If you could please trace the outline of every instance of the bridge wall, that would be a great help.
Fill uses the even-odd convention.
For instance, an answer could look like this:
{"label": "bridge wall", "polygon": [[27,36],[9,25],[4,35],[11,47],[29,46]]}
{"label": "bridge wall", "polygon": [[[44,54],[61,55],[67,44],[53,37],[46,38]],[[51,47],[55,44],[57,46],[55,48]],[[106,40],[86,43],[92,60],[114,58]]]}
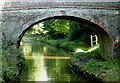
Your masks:
{"label": "bridge wall", "polygon": [[[118,56],[119,54],[117,50],[117,52],[115,51],[116,47],[114,44],[114,43],[119,42],[120,31],[119,26],[120,28],[119,21],[119,8],[99,7],[90,7],[83,5],[84,6],[79,6],[77,2],[77,5],[70,5],[68,4],[67,6],[63,4],[62,5],[58,4],[57,8],[55,5],[55,4],[51,6],[44,6],[44,4],[41,5],[41,7],[35,6],[37,7],[27,7],[23,6],[21,7],[17,7],[15,6],[11,8],[9,7],[3,7],[2,12],[2,26],[3,32],[6,37],[6,39],[14,43],[17,43],[22,37],[28,28],[38,22],[41,22],[46,19],[58,16],[61,17],[69,17],[64,19],[70,19],[75,18],[77,22],[83,22],[90,24],[91,29],[97,33],[99,39],[100,45],[100,52],[103,58],[105,59],[109,59],[113,58],[113,54],[117,55]],[[94,26],[93,28],[91,27]],[[95,27],[96,25],[96,29]]]}

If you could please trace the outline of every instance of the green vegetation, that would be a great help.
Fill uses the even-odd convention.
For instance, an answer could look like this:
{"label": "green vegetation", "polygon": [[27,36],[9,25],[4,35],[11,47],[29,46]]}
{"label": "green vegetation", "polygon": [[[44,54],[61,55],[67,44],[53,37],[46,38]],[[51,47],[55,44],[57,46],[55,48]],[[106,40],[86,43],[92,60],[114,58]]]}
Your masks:
{"label": "green vegetation", "polygon": [[37,35],[42,39],[50,40],[65,39],[69,41],[74,41],[81,42],[85,44],[90,45],[90,36],[94,34],[94,32],[88,28],[88,26],[84,24],[79,23],[69,20],[54,19],[52,20],[48,20],[38,24],[32,27],[26,34],[27,35],[31,34],[29,33],[36,35]]}
{"label": "green vegetation", "polygon": [[[34,40],[38,40],[44,42],[45,42],[52,45],[63,48],[72,52],[76,53],[76,54],[72,56],[78,57],[84,55],[88,55],[92,54],[97,56],[98,54],[99,56],[99,45],[93,46],[95,47],[90,47],[91,43],[91,35],[95,35],[95,31],[94,33],[93,31],[89,29],[89,26],[74,21],[68,20],[55,19],[51,20],[48,20],[38,24],[32,27],[26,35],[32,34],[34,34],[30,36],[35,38],[34,39]],[[93,48],[97,48],[95,50],[91,50],[91,51],[89,50]],[[93,40],[95,40],[94,38]]]}
{"label": "green vegetation", "polygon": [[[86,48],[86,51],[83,51],[80,49],[77,50],[82,52],[78,52],[72,56],[74,56],[74,57],[87,56],[91,58],[95,58],[99,59],[100,58],[99,49],[99,45],[95,45],[92,47]],[[85,49],[85,48],[84,47],[84,49]]]}
{"label": "green vegetation", "polygon": [[21,49],[17,49],[15,45],[8,40],[7,39],[4,33],[3,34],[3,39],[1,40],[3,40],[2,44],[3,42],[2,47],[2,60],[1,58],[2,62],[2,72],[0,73],[1,79],[1,81],[6,81],[4,82],[13,81],[17,81],[18,77],[20,73],[21,65],[24,59],[22,52],[21,54]]}
{"label": "green vegetation", "polygon": [[81,63],[79,59],[71,59],[71,63],[76,64],[80,69],[84,70],[90,74],[92,74],[96,76],[96,77],[101,79],[105,81],[119,81],[119,70],[120,66],[118,62],[120,59],[115,59],[110,61],[106,61],[95,59],[90,59],[90,61],[86,63]]}
{"label": "green vegetation", "polygon": [[[89,73],[91,73],[95,75],[95,76],[104,80],[111,81],[118,81],[119,74],[118,71],[120,67],[120,65],[118,63],[119,59],[118,59],[107,61],[102,60],[102,58],[100,57],[98,40],[93,38],[91,42],[91,38],[90,40],[91,35],[97,35],[91,30],[90,30],[88,25],[83,24],[68,20],[54,19],[52,20],[45,21],[32,27],[28,34],[27,32],[26,35],[27,36],[31,36],[32,39],[35,40],[41,41],[55,46],[59,48],[62,48],[69,51],[71,55],[71,57],[74,57],[71,60],[72,63],[77,64],[82,70],[86,70]],[[85,62],[81,59],[83,58],[84,60],[86,59],[89,61]],[[31,32],[33,35],[29,35]],[[96,41],[95,43],[92,41]],[[34,36],[34,39],[33,37]]]}
{"label": "green vegetation", "polygon": [[22,50],[18,49],[13,48],[15,47],[9,46],[9,49],[5,50],[4,49],[2,55],[3,53],[2,61],[3,62],[2,65],[3,65],[2,68],[2,73],[1,74],[5,81],[9,81],[8,80],[12,81],[16,81],[16,78],[19,78],[17,76],[21,73],[19,72],[20,70],[21,64],[24,59],[21,53],[21,51]]}

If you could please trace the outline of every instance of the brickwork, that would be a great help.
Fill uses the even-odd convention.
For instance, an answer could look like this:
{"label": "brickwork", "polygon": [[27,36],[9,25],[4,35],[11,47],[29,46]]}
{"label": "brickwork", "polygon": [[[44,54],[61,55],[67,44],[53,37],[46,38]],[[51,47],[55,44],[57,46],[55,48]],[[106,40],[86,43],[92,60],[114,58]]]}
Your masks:
{"label": "brickwork", "polygon": [[114,46],[114,53],[115,57],[120,57],[120,42],[116,42]]}
{"label": "brickwork", "polygon": [[[98,37],[100,44],[100,48],[101,56],[103,56],[103,58],[108,59],[113,57],[113,54],[115,54],[119,55],[120,54],[115,52],[119,49],[114,49],[117,47],[113,43],[115,39],[115,42],[120,32],[119,31],[120,24],[119,26],[120,4],[119,2],[113,2],[115,3],[109,2],[105,3],[91,2],[93,3],[83,2],[38,2],[35,0],[37,2],[23,2],[25,1],[19,2],[7,2],[3,5],[1,10],[0,11],[2,11],[2,19],[0,18],[2,21],[3,33],[5,33],[7,40],[12,41],[10,42],[16,43],[19,41],[30,26],[34,25],[34,24],[51,18],[51,19],[55,18],[70,19],[79,22],[86,23],[90,25],[92,30],[96,32],[99,38]],[[95,27],[92,27],[93,26]]]}
{"label": "brickwork", "polygon": [[114,50],[113,48],[114,52],[114,56],[117,57],[115,58],[120,57],[120,35],[119,35],[116,40],[116,42],[114,42]]}

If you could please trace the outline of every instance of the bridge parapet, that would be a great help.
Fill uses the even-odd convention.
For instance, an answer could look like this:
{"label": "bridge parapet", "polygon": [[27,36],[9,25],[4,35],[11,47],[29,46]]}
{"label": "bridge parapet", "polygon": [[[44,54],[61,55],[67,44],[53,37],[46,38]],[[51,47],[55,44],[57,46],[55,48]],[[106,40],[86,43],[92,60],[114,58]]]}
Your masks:
{"label": "bridge parapet", "polygon": [[116,2],[106,2],[108,3],[104,2],[7,2],[3,5],[2,10],[11,10],[9,11],[14,10],[18,10],[22,9],[20,10],[29,9],[39,9],[54,8],[79,8],[94,9],[120,9],[120,3]]}

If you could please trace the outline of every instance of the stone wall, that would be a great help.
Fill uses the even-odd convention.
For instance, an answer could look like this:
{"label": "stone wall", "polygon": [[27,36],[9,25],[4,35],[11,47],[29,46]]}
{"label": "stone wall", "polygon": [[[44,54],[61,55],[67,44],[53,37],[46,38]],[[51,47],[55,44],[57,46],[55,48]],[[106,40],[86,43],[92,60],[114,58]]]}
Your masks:
{"label": "stone wall", "polygon": [[5,3],[5,4],[2,8],[2,20],[3,34],[4,32],[7,39],[8,40],[13,43],[17,43],[22,37],[27,30],[31,26],[35,24],[43,21],[49,19],[57,18],[62,17],[60,18],[68,17],[64,19],[67,19],[73,20],[75,21],[85,23],[91,26],[95,26],[91,29],[96,32],[99,37],[100,44],[100,48],[101,54],[103,57],[103,58],[108,59],[112,58],[113,52],[115,49],[113,50],[113,47],[116,47],[115,41],[116,43],[119,33],[119,26],[120,28],[119,21],[119,17],[120,11],[119,13],[120,6],[119,8],[119,3],[94,3],[76,2],[42,2],[44,3],[38,2],[33,3],[29,2],[7,2],[9,3]]}

